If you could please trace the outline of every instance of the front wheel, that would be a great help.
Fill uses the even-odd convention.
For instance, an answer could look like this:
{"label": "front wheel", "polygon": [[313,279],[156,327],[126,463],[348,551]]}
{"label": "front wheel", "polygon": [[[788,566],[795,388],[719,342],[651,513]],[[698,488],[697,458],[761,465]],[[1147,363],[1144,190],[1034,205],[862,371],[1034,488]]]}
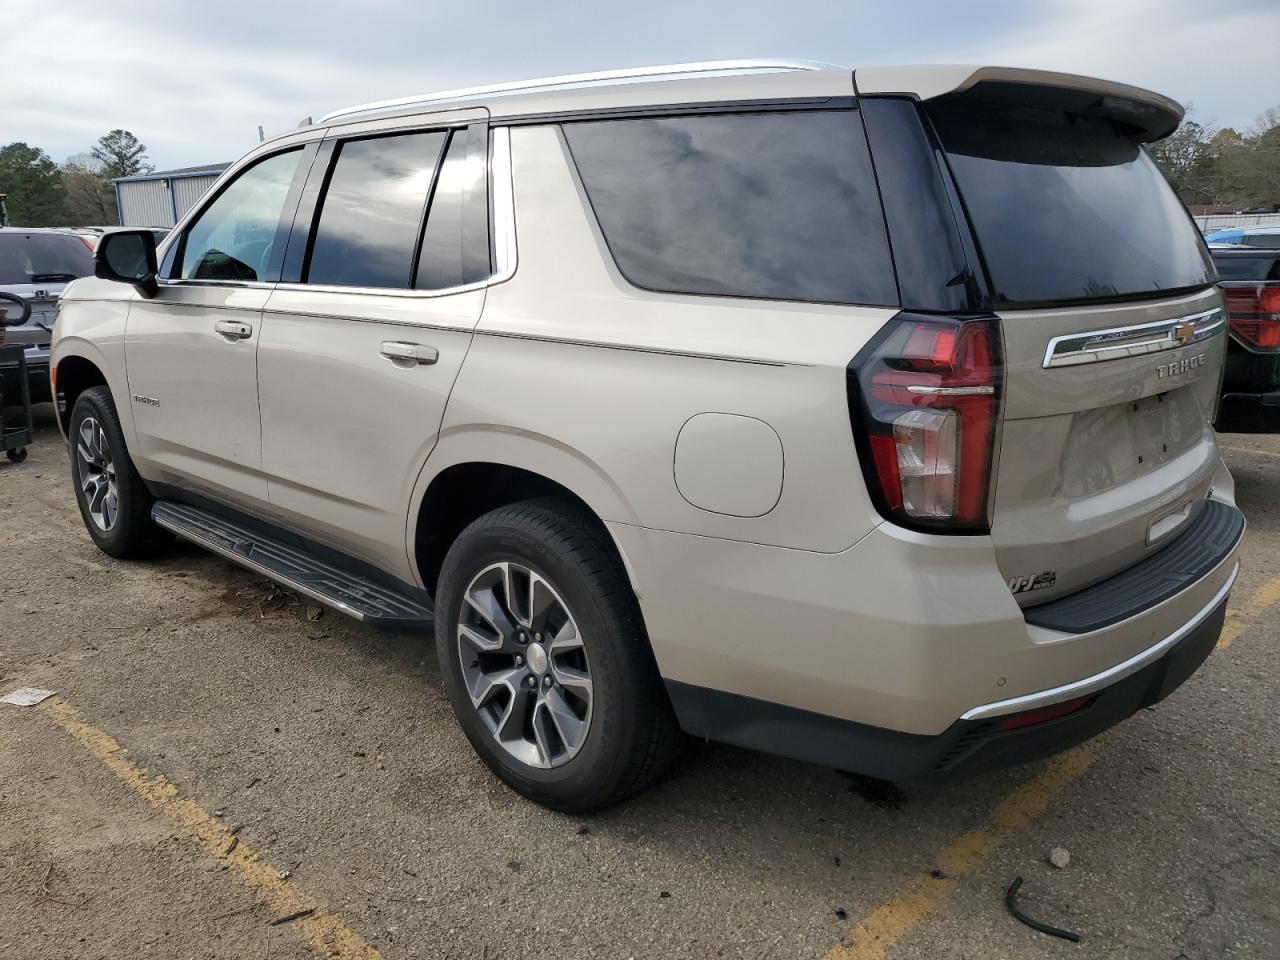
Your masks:
{"label": "front wheel", "polygon": [[152,522],[150,512],[153,501],[130,459],[111,394],[104,385],[85,390],[76,400],[70,420],[69,438],[73,483],[83,521],[92,539],[102,551],[116,558],[134,558],[149,555],[164,538]]}
{"label": "front wheel", "polygon": [[466,735],[484,762],[518,792],[553,809],[574,813],[619,802],[643,790],[666,770],[679,750],[680,734],[648,643],[637,602],[601,524],[570,504],[548,498],[502,507],[480,518],[462,532],[445,557],[437,597],[436,642],[447,692]]}

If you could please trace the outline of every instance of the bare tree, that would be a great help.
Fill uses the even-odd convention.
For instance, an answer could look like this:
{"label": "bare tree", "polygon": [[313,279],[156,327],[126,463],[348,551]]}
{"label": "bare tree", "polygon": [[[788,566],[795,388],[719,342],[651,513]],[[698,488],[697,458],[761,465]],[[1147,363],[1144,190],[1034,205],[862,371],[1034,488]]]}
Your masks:
{"label": "bare tree", "polygon": [[67,223],[77,226],[115,224],[118,220],[113,186],[104,173],[102,164],[90,154],[78,154],[68,158],[61,168],[61,175],[66,194]]}

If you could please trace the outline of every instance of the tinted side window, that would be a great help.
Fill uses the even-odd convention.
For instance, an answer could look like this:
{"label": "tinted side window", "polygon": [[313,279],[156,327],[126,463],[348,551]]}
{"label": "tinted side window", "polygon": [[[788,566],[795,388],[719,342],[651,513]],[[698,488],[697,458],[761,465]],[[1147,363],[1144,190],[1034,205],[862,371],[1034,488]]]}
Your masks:
{"label": "tinted side window", "polygon": [[857,111],[835,110],[596,121],[566,124],[564,130],[592,205],[618,267],[632,284],[655,290],[787,300],[895,305],[897,292],[880,203]]}
{"label": "tinted side window", "polygon": [[284,240],[285,232],[281,228],[281,213],[302,152],[298,149],[269,157],[246,170],[224,190],[188,229],[184,238],[180,278],[249,281],[267,279],[267,267],[272,254]]}
{"label": "tinted side window", "polygon": [[1213,258],[1220,281],[1247,281],[1280,280],[1280,259],[1264,256],[1217,255]]}
{"label": "tinted side window", "polygon": [[414,286],[419,289],[438,290],[483,280],[489,274],[488,263],[472,263],[476,258],[467,256],[469,245],[487,252],[487,205],[484,191],[479,189],[486,175],[486,165],[483,150],[483,130],[475,128],[464,128],[452,132],[432,197],[422,242]]}
{"label": "tinted side window", "polygon": [[415,247],[437,163],[446,138],[445,132],[430,132],[348,141],[337,150],[316,226],[306,282],[347,286],[409,288]]}

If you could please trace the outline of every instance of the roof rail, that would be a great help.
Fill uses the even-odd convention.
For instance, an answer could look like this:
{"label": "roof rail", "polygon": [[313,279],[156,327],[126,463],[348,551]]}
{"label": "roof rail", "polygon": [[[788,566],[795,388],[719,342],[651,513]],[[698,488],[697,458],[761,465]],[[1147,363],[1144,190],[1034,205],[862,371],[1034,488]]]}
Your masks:
{"label": "roof rail", "polygon": [[527,92],[609,85],[634,81],[683,79],[695,76],[717,75],[726,76],[776,72],[845,69],[837,65],[818,61],[787,59],[760,59],[698,62],[565,75],[472,87],[367,103],[334,111],[320,118],[318,123],[322,125],[339,118],[399,107],[424,105],[489,95],[500,96]]}

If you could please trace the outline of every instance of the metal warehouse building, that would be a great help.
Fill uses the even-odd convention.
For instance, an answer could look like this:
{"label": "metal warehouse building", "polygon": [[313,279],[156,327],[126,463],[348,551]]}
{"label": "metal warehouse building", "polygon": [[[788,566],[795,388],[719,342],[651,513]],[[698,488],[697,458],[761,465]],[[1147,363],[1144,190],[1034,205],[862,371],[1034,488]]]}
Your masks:
{"label": "metal warehouse building", "polygon": [[172,227],[179,217],[195,204],[229,164],[221,163],[162,171],[113,179],[120,224],[124,226],[147,227]]}

